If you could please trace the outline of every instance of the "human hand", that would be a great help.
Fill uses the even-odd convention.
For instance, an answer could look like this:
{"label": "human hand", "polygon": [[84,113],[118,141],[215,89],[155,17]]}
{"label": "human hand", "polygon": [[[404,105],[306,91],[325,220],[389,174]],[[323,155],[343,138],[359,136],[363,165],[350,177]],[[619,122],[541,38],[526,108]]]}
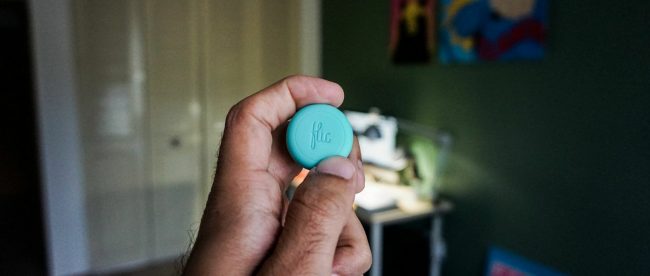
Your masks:
{"label": "human hand", "polygon": [[370,251],[364,231],[352,208],[355,193],[363,189],[364,179],[359,148],[356,140],[349,158],[334,157],[321,162],[298,188],[290,204],[284,194],[290,181],[301,169],[288,155],[284,137],[288,119],[300,108],[311,103],[326,103],[338,107],[343,101],[343,91],[337,84],[317,78],[296,76],[287,78],[243,100],[230,110],[221,146],[216,174],[195,244],[184,273],[188,275],[250,275],[256,272],[265,275],[359,275],[368,270],[371,260]]}

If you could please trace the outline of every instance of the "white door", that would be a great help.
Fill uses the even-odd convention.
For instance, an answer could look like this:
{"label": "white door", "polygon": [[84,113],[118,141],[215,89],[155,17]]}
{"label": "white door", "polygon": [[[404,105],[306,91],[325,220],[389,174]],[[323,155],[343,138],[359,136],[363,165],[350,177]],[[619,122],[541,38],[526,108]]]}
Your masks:
{"label": "white door", "polygon": [[79,120],[83,153],[85,208],[89,257],[89,266],[96,270],[108,269],[116,265],[146,260],[149,254],[148,250],[150,230],[150,212],[148,176],[146,172],[148,145],[147,140],[146,99],[142,61],[143,56],[141,23],[137,19],[135,12],[139,10],[134,2],[125,0],[108,1],[98,0],[86,0],[75,2],[75,45],[78,77],[77,104],[80,115]]}
{"label": "white door", "polygon": [[[52,3],[31,2],[35,41],[42,151],[76,156],[63,165],[56,155],[49,154],[43,157],[46,210],[50,271],[53,275],[108,271],[180,256],[185,253],[197,228],[211,182],[219,143],[227,110],[240,99],[289,74],[303,73],[317,75],[320,67],[318,1],[312,0],[251,1],[173,0],[56,0]],[[51,77],[52,73],[72,80],[75,84],[65,84]],[[70,139],[58,139],[68,134]]]}
{"label": "white door", "polygon": [[151,257],[156,259],[174,257],[184,253],[190,244],[190,237],[199,221],[199,193],[202,187],[201,170],[201,136],[200,125],[202,121],[199,70],[201,61],[198,48],[198,36],[201,11],[197,5],[199,1],[151,0],[145,2],[146,77],[147,81],[149,138],[150,150],[149,162],[151,167],[149,184],[152,203],[151,223],[152,247]]}

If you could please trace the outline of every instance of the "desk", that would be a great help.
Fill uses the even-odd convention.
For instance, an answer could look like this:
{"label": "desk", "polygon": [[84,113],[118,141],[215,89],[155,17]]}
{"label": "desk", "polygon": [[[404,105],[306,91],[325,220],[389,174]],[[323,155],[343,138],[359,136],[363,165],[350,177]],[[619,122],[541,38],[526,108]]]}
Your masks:
{"label": "desk", "polygon": [[402,223],[425,218],[430,218],[432,222],[430,233],[430,275],[435,276],[440,275],[440,270],[441,264],[446,252],[445,242],[442,236],[442,232],[443,216],[452,209],[451,203],[443,200],[435,204],[429,204],[422,208],[415,210],[407,211],[400,209],[392,209],[384,211],[373,212],[369,212],[358,210],[356,211],[357,215],[362,222],[368,224],[370,228],[370,244],[372,251],[372,264],[369,275],[372,276],[380,276],[382,272],[383,227],[387,225]]}

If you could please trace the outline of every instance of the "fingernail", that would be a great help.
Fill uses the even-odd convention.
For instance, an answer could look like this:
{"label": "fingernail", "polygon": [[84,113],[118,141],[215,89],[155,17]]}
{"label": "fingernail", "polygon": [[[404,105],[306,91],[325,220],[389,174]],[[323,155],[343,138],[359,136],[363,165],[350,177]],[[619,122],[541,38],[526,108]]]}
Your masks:
{"label": "fingernail", "polygon": [[323,161],[318,164],[316,168],[316,172],[324,174],[328,174],[340,177],[346,179],[351,179],[355,172],[355,166],[348,160],[344,158],[338,157],[333,157]]}

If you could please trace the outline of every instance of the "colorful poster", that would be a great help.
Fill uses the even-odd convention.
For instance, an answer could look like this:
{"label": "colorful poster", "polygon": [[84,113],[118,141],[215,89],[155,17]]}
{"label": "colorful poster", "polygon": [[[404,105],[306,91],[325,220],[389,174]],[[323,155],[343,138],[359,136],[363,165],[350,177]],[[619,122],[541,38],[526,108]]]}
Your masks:
{"label": "colorful poster", "polygon": [[548,27],[548,0],[441,0],[441,7],[440,42],[438,48],[440,63],[470,63],[480,61],[530,59],[540,59],[544,56],[546,36]]}
{"label": "colorful poster", "polygon": [[390,45],[389,45],[392,61],[396,64],[423,63],[429,63],[434,53],[434,21],[434,0],[392,0],[390,32]]}

